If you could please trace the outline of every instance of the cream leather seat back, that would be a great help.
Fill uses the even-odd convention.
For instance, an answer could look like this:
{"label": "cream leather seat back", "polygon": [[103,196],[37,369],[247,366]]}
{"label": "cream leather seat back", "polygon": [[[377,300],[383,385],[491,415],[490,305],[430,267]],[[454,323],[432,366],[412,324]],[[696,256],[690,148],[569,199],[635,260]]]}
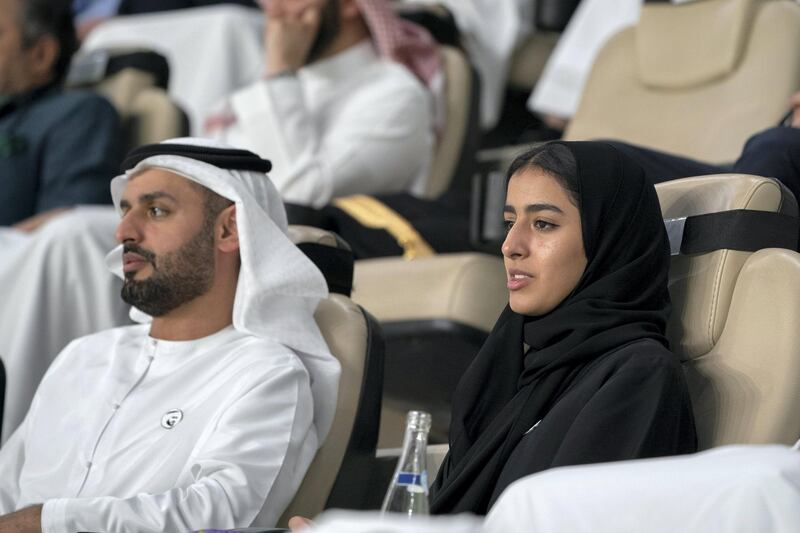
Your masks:
{"label": "cream leather seat back", "polygon": [[[701,449],[732,443],[794,443],[800,436],[800,273],[800,254],[787,249],[770,248],[752,252],[721,249],[705,253],[673,256],[670,275],[670,291],[673,307],[668,332],[672,349],[684,363],[692,397]],[[753,176],[731,174],[689,178],[662,183],[656,186],[664,218],[669,219],[734,210],[756,210],[797,216],[798,208],[794,197],[775,180]]]}
{"label": "cream leather seat back", "polygon": [[289,517],[296,515],[314,517],[325,508],[332,507],[361,509],[373,505],[371,486],[380,415],[383,372],[384,341],[378,322],[349,298],[349,286],[343,282],[348,276],[348,262],[343,259],[349,253],[349,276],[352,283],[352,254],[346,244],[337,235],[315,228],[291,225],[290,237],[317,265],[328,280],[330,296],[321,302],[315,314],[316,321],[331,351],[342,366],[336,410],[331,430],[316,455],[297,493],[279,521],[280,527],[286,527]]}
{"label": "cream leather seat back", "polygon": [[444,75],[444,93],[445,121],[442,129],[439,133],[424,193],[424,197],[433,199],[439,197],[452,186],[467,187],[475,164],[475,153],[477,152],[480,132],[478,120],[479,110],[479,86],[476,73],[463,53],[455,47],[447,46],[440,46]]}
{"label": "cream leather seat back", "polygon": [[[89,88],[97,91],[109,100],[118,112],[123,124],[126,148],[130,149],[146,144],[157,143],[167,139],[189,135],[189,125],[187,115],[168,95],[167,88],[169,69],[166,59],[152,51],[133,49],[115,49],[111,50],[96,50],[75,58],[71,73],[77,72],[77,78],[73,75],[68,81],[69,86]],[[88,78],[81,79],[81,73],[87,69],[94,70]]]}
{"label": "cream leather seat back", "polygon": [[585,87],[579,107],[565,134],[565,140],[582,140],[602,138],[621,140],[713,163],[735,162],[748,136],[778,123],[788,109],[789,96],[800,87],[800,5],[793,0],[700,0],[681,4],[666,2],[644,3],[638,24],[612,37],[598,54]]}
{"label": "cream leather seat back", "polygon": [[127,68],[102,81],[96,89],[112,103],[120,115],[125,131],[127,146],[131,149],[138,146],[160,142],[167,139],[188,135],[189,129],[187,115],[170,98],[165,90],[154,85],[151,74],[132,68]]}

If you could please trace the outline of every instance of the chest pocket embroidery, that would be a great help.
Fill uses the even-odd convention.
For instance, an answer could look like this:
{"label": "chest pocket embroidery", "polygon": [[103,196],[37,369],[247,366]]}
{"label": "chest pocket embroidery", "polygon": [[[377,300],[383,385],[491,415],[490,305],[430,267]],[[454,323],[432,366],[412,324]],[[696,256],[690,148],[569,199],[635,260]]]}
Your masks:
{"label": "chest pocket embroidery", "polygon": [[181,422],[184,416],[182,410],[178,409],[172,409],[163,415],[161,422],[161,426],[165,429],[172,429]]}

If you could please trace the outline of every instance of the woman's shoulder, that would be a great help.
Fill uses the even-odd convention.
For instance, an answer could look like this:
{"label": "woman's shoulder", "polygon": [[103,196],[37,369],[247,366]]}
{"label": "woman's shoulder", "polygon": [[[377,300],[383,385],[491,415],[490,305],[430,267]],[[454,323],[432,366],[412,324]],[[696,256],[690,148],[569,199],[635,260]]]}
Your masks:
{"label": "woman's shoulder", "polygon": [[668,371],[681,371],[681,365],[678,357],[660,342],[653,339],[646,338],[634,341],[610,353],[600,361],[602,366],[610,366],[619,371],[634,372],[638,371],[645,372],[651,372],[657,369]]}

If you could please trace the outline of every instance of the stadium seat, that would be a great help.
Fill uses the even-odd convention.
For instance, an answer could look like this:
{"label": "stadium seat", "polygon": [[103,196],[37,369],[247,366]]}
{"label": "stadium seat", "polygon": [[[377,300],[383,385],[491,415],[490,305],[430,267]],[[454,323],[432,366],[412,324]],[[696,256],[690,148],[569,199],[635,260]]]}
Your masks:
{"label": "stadium seat", "polygon": [[[770,248],[753,252],[722,249],[703,253],[674,255],[670,271],[670,290],[673,307],[668,332],[672,349],[683,361],[690,387],[701,449],[736,443],[794,443],[800,436],[800,332],[800,254],[787,249]],[[735,210],[778,212],[797,217],[798,207],[795,198],[775,180],[747,175],[717,175],[688,178],[656,185],[665,220]]]}
{"label": "stadium seat", "polygon": [[476,72],[460,49],[449,46],[440,46],[444,72],[444,90],[445,124],[439,134],[424,193],[425,198],[437,198],[451,188],[459,188],[468,190],[475,163],[475,154],[478,148],[480,134],[479,115],[480,88]]}
{"label": "stadium seat", "polygon": [[449,425],[450,396],[461,374],[472,359],[507,302],[503,262],[499,257],[476,253],[440,255],[408,261],[392,258],[380,258],[356,261],[353,300],[378,317],[385,335],[387,346],[384,386],[384,404],[381,423],[380,447],[399,447],[402,443],[405,415],[409,409],[422,408],[432,413],[431,442],[445,442]]}
{"label": "stadium seat", "polygon": [[348,268],[352,278],[352,253],[349,266],[344,259],[349,252],[346,243],[331,233],[311,227],[290,226],[290,237],[320,268],[328,279],[331,295],[321,302],[315,314],[315,318],[331,351],[341,363],[342,368],[336,412],[329,434],[317,453],[297,493],[279,521],[279,525],[285,527],[290,517],[296,515],[313,517],[328,507],[359,509],[374,506],[373,482],[375,455],[380,413],[383,370],[384,340],[377,321],[349,298],[349,287],[340,282],[331,284],[331,280],[341,280],[347,277]]}
{"label": "stadium seat", "polygon": [[[800,297],[800,254],[788,249],[765,249],[754,252],[721,249],[701,254],[677,255],[672,260],[670,288],[674,305],[668,331],[672,348],[685,364],[695,407],[701,447],[705,448],[730,443],[794,442],[800,435],[800,417],[796,409],[800,395]],[[477,254],[447,254],[406,263],[385,259],[359,261],[356,266],[354,299],[375,314],[387,335],[387,357],[380,447],[396,447],[400,443],[403,411],[413,408],[430,410],[439,423],[431,434],[433,442],[445,442],[449,413],[449,399],[459,378],[506,303],[505,274],[500,258]],[[774,179],[743,175],[722,175],[688,178],[656,185],[666,219],[737,210],[780,212],[797,218],[797,203],[792,195]],[[402,267],[402,276],[394,275]]]}
{"label": "stadium seat", "polygon": [[511,89],[522,90],[527,94],[533,89],[544,69],[545,65],[561,34],[565,29],[580,0],[538,0],[535,4],[535,10],[534,31],[517,47],[512,58],[509,70],[508,85]]}
{"label": "stadium seat", "polygon": [[777,124],[788,108],[789,96],[800,87],[800,5],[791,0],[700,0],[691,2],[648,2],[643,5],[639,24],[622,31],[610,39],[597,56],[588,79],[577,111],[564,134],[566,140],[612,138],[713,163],[727,163],[736,160],[746,139],[755,132]]}
{"label": "stadium seat", "polygon": [[189,135],[189,125],[187,115],[167,94],[169,68],[165,59],[154,51],[126,50],[97,50],[75,57],[67,82],[68,86],[94,89],[108,99],[114,106],[122,119],[127,150],[146,144],[157,143],[167,139]]}

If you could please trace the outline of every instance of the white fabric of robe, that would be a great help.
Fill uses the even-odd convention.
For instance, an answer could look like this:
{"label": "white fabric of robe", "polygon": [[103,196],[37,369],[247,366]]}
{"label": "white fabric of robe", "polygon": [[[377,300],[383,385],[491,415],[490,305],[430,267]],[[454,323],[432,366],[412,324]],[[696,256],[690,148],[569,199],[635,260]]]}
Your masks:
{"label": "white fabric of robe", "polygon": [[248,149],[270,160],[274,164],[270,176],[284,200],[304,205],[325,206],[333,197],[354,194],[380,194],[406,191],[416,195],[423,191],[434,147],[434,100],[428,89],[403,66],[393,61],[379,57],[370,40],[366,40],[334,56],[301,68],[296,74],[261,80],[233,94],[224,106],[234,113],[237,122],[212,134],[213,138],[231,145]]}
{"label": "white fabric of robe", "polygon": [[481,124],[484,129],[490,129],[496,125],[504,102],[506,84],[511,58],[516,47],[532,32],[533,26],[535,0],[401,0],[410,4],[439,4],[447,8],[453,16],[471,61],[478,72],[481,85]]}
{"label": "white fabric of robe", "polygon": [[481,531],[482,521],[479,517],[468,514],[441,516],[415,516],[409,517],[400,513],[383,515],[377,512],[366,512],[335,510],[329,510],[320,515],[315,521],[314,526],[302,531],[306,533],[406,533],[476,533]]}
{"label": "white fabric of robe", "polygon": [[[139,173],[152,168],[167,170],[194,182],[235,203],[239,244],[240,266],[233,308],[232,324],[237,331],[281,344],[295,351],[310,375],[314,409],[314,423],[321,442],[329,431],[335,412],[341,366],[331,353],[314,319],[314,313],[320,301],[328,296],[327,284],[321,272],[289,239],[287,219],[283,203],[272,182],[266,174],[252,171],[227,170],[187,157],[171,155],[154,155],[144,159],[111,182],[112,201],[121,215],[120,204],[127,182]],[[232,147],[214,141],[196,138],[178,138],[164,141],[160,145],[178,144],[223,149]],[[123,278],[122,265],[123,244],[119,244],[106,258],[106,265],[118,277]],[[131,308],[131,319],[146,324],[152,318],[135,308]]]}
{"label": "white fabric of robe", "polygon": [[528,101],[528,107],[531,111],[563,118],[571,118],[577,110],[581,96],[595,58],[602,47],[611,36],[625,27],[635,24],[638,19],[642,0],[582,0],[576,10],[548,60],[540,78],[537,82]]}
{"label": "white fabric of robe", "polygon": [[114,230],[120,218],[111,207],[85,206],[76,208],[52,220],[32,234],[9,228],[0,228],[0,311],[0,353],[7,375],[2,435],[3,443],[23,420],[42,376],[60,351],[73,339],[102,330],[130,323],[128,316],[129,307],[120,298],[121,281],[106,270],[104,256],[115,245]]}
{"label": "white fabric of robe", "polygon": [[485,529],[487,533],[535,532],[540,533],[640,533],[708,533],[795,533],[800,523],[800,452],[778,445],[759,446],[729,446],[686,456],[558,468],[521,479],[510,486],[500,497],[486,518]]}
{"label": "white fabric of robe", "polygon": [[[166,341],[149,338],[145,324],[109,330],[73,341],[61,354],[44,377],[25,422],[0,451],[0,513],[43,502],[42,525],[44,533],[73,533],[77,531],[130,532],[190,531],[208,527],[225,528],[274,524],[298,487],[318,445],[308,373],[295,352],[280,344],[238,332],[232,326],[205,338],[191,341]],[[173,409],[181,410],[182,419],[169,430],[162,419]]]}
{"label": "white fabric of robe", "polygon": [[104,22],[90,32],[82,46],[82,50],[118,47],[149,48],[166,56],[170,66],[169,94],[189,115],[192,135],[201,135],[203,123],[210,109],[224,97],[258,79],[262,71],[264,14],[258,9],[234,5],[218,5],[155,13],[115,17]]}

